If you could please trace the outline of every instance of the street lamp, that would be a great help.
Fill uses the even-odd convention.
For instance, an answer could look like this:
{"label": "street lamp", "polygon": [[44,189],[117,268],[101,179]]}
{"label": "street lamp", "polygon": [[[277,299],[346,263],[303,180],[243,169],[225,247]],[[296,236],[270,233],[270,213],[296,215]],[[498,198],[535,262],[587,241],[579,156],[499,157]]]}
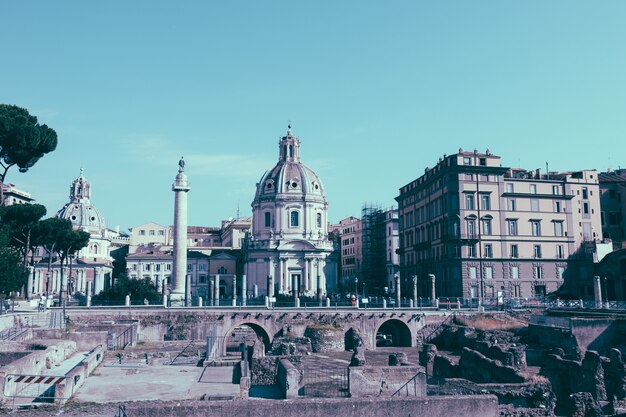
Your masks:
{"label": "street lamp", "polygon": [[357,300],[358,298],[358,277],[356,277],[354,278],[355,286],[355,293]]}

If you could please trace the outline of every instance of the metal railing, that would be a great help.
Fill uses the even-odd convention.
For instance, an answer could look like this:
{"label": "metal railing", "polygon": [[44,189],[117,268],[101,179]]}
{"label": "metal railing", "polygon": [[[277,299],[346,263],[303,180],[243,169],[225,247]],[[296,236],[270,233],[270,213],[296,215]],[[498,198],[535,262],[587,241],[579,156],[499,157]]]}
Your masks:
{"label": "metal railing", "polygon": [[134,340],[134,327],[135,326],[131,325],[119,335],[114,334],[112,339],[109,344],[109,350],[123,350],[128,346],[133,344]]}
{"label": "metal railing", "polygon": [[410,379],[391,395],[392,398],[397,395],[400,396],[404,393],[404,396],[418,396],[418,379],[419,375],[424,374],[423,372],[419,372]]}

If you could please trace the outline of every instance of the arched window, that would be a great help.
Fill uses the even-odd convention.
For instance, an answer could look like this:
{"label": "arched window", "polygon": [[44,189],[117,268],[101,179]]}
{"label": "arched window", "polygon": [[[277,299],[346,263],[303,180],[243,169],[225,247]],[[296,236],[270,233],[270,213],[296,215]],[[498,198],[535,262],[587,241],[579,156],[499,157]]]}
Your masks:
{"label": "arched window", "polygon": [[227,269],[223,266],[218,269],[218,274],[227,274]]}
{"label": "arched window", "polygon": [[289,157],[293,157],[293,147],[291,144],[289,147]]}
{"label": "arched window", "polygon": [[93,246],[93,253],[97,254],[98,252],[98,246],[99,245],[95,244]]}
{"label": "arched window", "polygon": [[283,145],[283,153],[286,159],[287,155],[287,145]]}
{"label": "arched window", "polygon": [[291,227],[299,227],[299,212],[294,210],[294,211],[291,212],[290,217],[290,223]]}
{"label": "arched window", "polygon": [[265,212],[264,215],[264,223],[265,227],[271,227],[271,213],[269,212]]}
{"label": "arched window", "polygon": [[316,216],[316,220],[317,226],[318,228],[322,228],[322,215],[321,213],[317,213]]}

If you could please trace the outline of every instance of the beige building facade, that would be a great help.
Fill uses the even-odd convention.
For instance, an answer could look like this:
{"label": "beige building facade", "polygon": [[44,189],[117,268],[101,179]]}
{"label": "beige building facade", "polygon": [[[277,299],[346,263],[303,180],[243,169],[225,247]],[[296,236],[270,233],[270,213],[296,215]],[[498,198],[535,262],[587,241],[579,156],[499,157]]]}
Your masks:
{"label": "beige building facade", "polygon": [[598,177],[596,170],[545,174],[538,170],[531,171],[502,167],[500,157],[490,153],[466,152],[460,150],[457,154],[445,156],[432,168],[427,168],[424,175],[402,187],[398,197],[400,225],[400,250],[401,274],[405,281],[413,275],[417,276],[421,294],[427,296],[428,274],[435,274],[437,295],[459,297],[506,297],[517,298],[542,297],[559,289],[571,295],[591,296],[594,245],[602,239]]}

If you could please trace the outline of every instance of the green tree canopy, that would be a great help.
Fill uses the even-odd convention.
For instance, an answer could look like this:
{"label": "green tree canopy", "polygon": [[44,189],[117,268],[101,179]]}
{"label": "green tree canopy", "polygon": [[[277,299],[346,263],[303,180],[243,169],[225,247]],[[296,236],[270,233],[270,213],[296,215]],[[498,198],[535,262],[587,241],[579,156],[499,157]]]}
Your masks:
{"label": "green tree canopy", "polygon": [[121,274],[118,278],[116,284],[110,288],[92,297],[92,305],[124,305],[126,295],[130,295],[131,304],[140,304],[147,300],[151,304],[157,304],[161,302],[161,295],[158,291],[156,285],[148,279],[131,279],[125,274]]}
{"label": "green tree canopy", "polygon": [[35,204],[20,204],[8,206],[0,207],[0,223],[7,232],[10,237],[8,244],[18,249],[25,255],[31,247],[30,242],[30,238],[32,230],[37,224],[40,219],[46,214],[46,209],[43,205]]}
{"label": "green tree canopy", "polygon": [[12,291],[18,291],[26,283],[27,277],[27,273],[23,266],[21,257],[18,251],[14,248],[8,245],[10,237],[4,228],[0,228],[0,293],[6,296]]}
{"label": "green tree canopy", "polygon": [[[25,172],[30,168],[45,154],[55,150],[57,145],[57,135],[55,131],[44,124],[39,124],[36,117],[30,114],[26,109],[13,105],[0,104],[0,186],[4,183],[7,172],[12,166],[17,165],[20,172]],[[4,205],[4,200],[1,186],[0,189],[0,205]]]}

